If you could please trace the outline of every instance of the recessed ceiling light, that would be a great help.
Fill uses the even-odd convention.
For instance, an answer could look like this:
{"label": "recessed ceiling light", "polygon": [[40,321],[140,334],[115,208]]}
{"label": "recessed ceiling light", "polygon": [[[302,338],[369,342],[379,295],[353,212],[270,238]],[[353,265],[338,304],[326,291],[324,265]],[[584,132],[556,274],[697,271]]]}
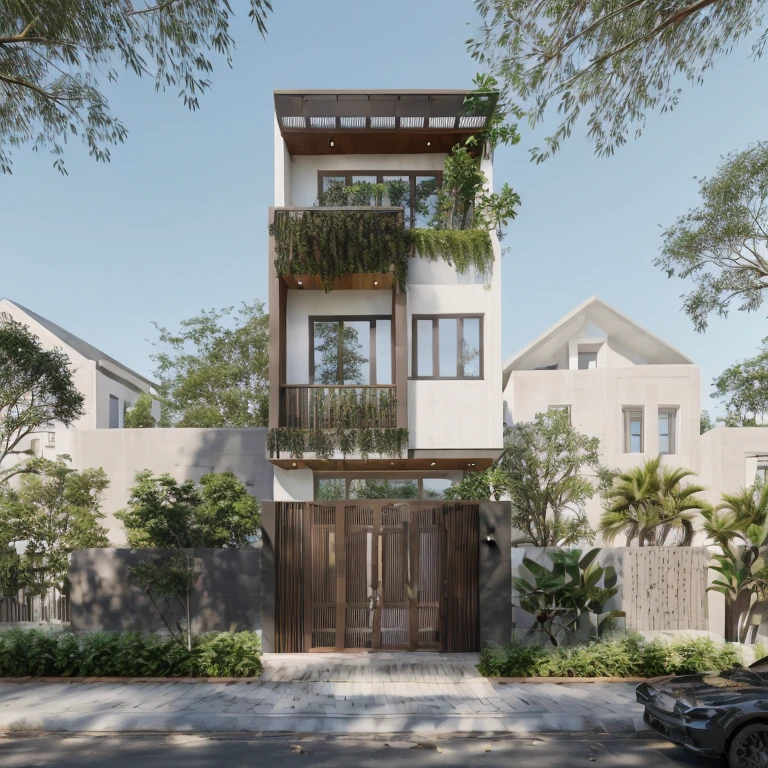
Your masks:
{"label": "recessed ceiling light", "polygon": [[292,462],[292,467],[297,467],[297,462]]}
{"label": "recessed ceiling light", "polygon": [[378,281],[374,280],[373,283],[374,286],[378,286]]}
{"label": "recessed ceiling light", "polygon": [[335,145],[334,141],[332,140],[330,140],[329,145],[330,147],[334,147]]}
{"label": "recessed ceiling light", "polygon": [[432,467],[436,466],[436,462],[432,462],[431,465]]}
{"label": "recessed ceiling light", "polygon": [[303,281],[299,280],[298,282],[297,280],[297,284],[300,286],[304,285],[303,284]]}
{"label": "recessed ceiling light", "polygon": [[431,145],[431,141],[427,141],[426,143],[429,148]]}

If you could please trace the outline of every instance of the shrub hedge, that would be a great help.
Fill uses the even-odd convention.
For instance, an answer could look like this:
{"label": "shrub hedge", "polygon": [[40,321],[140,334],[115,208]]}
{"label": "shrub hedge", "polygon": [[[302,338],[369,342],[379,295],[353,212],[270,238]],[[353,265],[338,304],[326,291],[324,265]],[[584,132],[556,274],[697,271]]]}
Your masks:
{"label": "shrub hedge", "polygon": [[260,637],[252,632],[209,634],[194,638],[192,653],[173,639],[144,632],[101,633],[77,635],[69,633],[48,633],[36,630],[26,631],[15,629],[0,633],[0,677],[35,676],[68,677],[257,677],[262,673]]}
{"label": "shrub hedge", "polygon": [[737,647],[716,642],[707,638],[682,638],[670,641],[655,640],[646,642],[639,637],[628,636],[619,640],[593,643],[587,645],[568,648],[545,648],[513,642],[504,647],[494,646],[483,650],[478,668],[485,677],[653,677],[665,675],[689,674],[728,669],[742,662]]}

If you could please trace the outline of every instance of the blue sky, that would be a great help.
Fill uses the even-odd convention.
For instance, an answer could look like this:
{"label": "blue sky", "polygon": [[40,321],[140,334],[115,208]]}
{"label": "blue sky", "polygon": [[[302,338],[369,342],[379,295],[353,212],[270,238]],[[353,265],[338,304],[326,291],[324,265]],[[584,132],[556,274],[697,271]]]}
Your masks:
{"label": "blue sky", "polygon": [[[67,152],[68,178],[54,172],[50,155],[16,152],[13,176],[0,177],[0,215],[2,222],[0,293],[48,317],[140,372],[151,374],[152,320],[169,327],[205,308],[219,308],[266,295],[266,215],[272,200],[272,90],[308,88],[468,88],[476,69],[463,44],[477,24],[471,0],[392,0],[385,4],[347,0],[277,0],[265,42],[242,14],[233,29],[239,45],[233,70],[217,66],[212,92],[203,97],[201,110],[191,114],[172,93],[156,95],[150,83],[126,75],[110,92],[113,109],[130,128],[127,143],[114,149],[111,164],[96,164],[78,143]],[[754,354],[761,338],[767,335],[766,311],[713,320],[706,334],[697,334],[680,310],[683,283],[669,280],[651,264],[660,244],[660,225],[668,224],[698,201],[695,177],[713,173],[720,155],[766,137],[765,63],[750,61],[748,44],[719,62],[702,87],[684,89],[680,107],[672,114],[650,117],[644,136],[607,159],[596,158],[581,131],[552,160],[537,166],[529,162],[527,150],[542,138],[524,127],[522,144],[496,152],[495,185],[509,182],[523,197],[519,217],[509,228],[503,265],[504,309],[503,354],[508,357],[589,296],[596,294],[693,358],[701,367],[705,408],[710,379],[735,360]]]}

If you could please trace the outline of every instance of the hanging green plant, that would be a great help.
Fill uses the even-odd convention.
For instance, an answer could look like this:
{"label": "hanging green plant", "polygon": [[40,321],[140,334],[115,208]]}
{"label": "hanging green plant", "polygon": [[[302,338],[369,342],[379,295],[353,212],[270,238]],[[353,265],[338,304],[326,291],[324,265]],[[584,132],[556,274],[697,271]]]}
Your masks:
{"label": "hanging green plant", "polygon": [[470,265],[474,265],[476,270],[482,274],[491,274],[494,254],[489,231],[477,229],[455,230],[414,229],[409,231],[409,237],[413,250],[423,257],[432,262],[442,259],[455,267],[458,273],[465,274],[469,269]]}
{"label": "hanging green plant", "polygon": [[349,274],[393,272],[393,282],[399,290],[404,291],[407,278],[408,243],[402,212],[385,210],[326,210],[316,208],[309,210],[279,210],[275,212],[275,219],[269,230],[275,241],[275,268],[278,275],[320,275],[327,292],[331,289],[336,279]]}
{"label": "hanging green plant", "polygon": [[315,458],[325,460],[332,458],[335,453],[341,453],[345,458],[357,452],[364,460],[377,453],[381,457],[401,458],[408,447],[409,434],[406,428],[366,428],[360,429],[312,430],[301,428],[288,428],[282,427],[269,430],[267,444],[271,458],[281,458],[283,453],[294,459],[302,459],[307,452],[315,453]]}

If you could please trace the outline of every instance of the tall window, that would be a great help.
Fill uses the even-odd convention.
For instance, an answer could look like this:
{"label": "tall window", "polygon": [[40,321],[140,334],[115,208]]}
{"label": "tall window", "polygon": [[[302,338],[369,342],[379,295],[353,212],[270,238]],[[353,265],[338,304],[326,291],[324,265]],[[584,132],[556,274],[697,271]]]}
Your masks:
{"label": "tall window", "polygon": [[768,457],[764,456],[758,456],[756,475],[755,480],[764,485],[768,480]]}
{"label": "tall window", "polygon": [[419,316],[413,315],[413,353],[412,374],[414,378],[455,379],[483,379],[483,316]]}
{"label": "tall window", "polygon": [[642,408],[623,408],[624,422],[624,453],[643,453],[644,449],[644,437],[643,412]]}
{"label": "tall window", "polygon": [[[387,188],[386,200],[380,201],[396,207],[401,206],[405,207],[405,222],[407,227],[425,228],[429,226],[437,212],[437,191],[442,182],[442,172],[408,172],[398,173],[375,171],[357,171],[321,172],[319,173],[318,196],[327,204],[341,205],[346,204],[372,206],[376,201],[367,195],[365,184],[384,184]],[[362,194],[345,195],[340,199],[336,199],[337,191],[344,187],[354,187],[359,184]],[[323,196],[329,196],[326,201]]]}
{"label": "tall window", "polygon": [[113,395],[109,395],[109,428],[119,428],[119,398]]}
{"label": "tall window", "polygon": [[391,317],[356,317],[328,318],[310,317],[310,333],[312,340],[312,347],[310,351],[310,378],[312,383],[330,385],[391,385],[393,381],[392,360],[392,338]]}
{"label": "tall window", "polygon": [[676,434],[677,408],[660,408],[658,414],[659,444],[659,451],[660,455],[671,454],[676,454]]}

